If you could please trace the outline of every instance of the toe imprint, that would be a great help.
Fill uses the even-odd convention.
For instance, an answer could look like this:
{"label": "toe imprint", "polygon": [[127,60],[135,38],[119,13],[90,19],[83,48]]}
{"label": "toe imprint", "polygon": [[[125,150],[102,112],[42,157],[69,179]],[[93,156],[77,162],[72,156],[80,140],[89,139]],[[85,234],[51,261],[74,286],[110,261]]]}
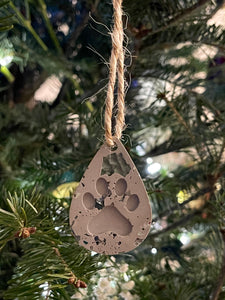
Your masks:
{"label": "toe imprint", "polygon": [[122,178],[118,180],[115,184],[115,191],[118,196],[120,196],[124,195],[127,189],[127,183],[125,179]]}
{"label": "toe imprint", "polygon": [[139,204],[139,199],[137,195],[135,194],[134,194],[130,196],[127,201],[127,208],[129,211],[133,211],[136,210]]}
{"label": "toe imprint", "polygon": [[88,209],[93,209],[95,206],[95,200],[92,194],[87,192],[87,193],[84,194],[83,199],[84,206]]}
{"label": "toe imprint", "polygon": [[98,193],[104,196],[106,196],[109,192],[108,185],[110,184],[103,178],[99,178],[96,183],[96,189]]}

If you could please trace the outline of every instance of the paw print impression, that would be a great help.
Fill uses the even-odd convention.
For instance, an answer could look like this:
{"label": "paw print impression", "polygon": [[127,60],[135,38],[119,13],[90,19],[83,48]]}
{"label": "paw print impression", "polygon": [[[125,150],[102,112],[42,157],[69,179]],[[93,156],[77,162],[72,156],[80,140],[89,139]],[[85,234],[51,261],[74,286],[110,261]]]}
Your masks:
{"label": "paw print impression", "polygon": [[99,150],[86,171],[77,189],[72,201],[70,211],[70,221],[72,232],[77,239],[80,245],[88,249],[99,253],[112,254],[116,254],[130,251],[140,244],[146,237],[149,231],[151,222],[151,210],[148,197],[143,184],[136,168],[121,142],[117,141],[117,150],[112,150],[105,143]]}
{"label": "paw print impression", "polygon": [[[113,199],[115,199],[114,195],[112,195],[112,192],[108,189],[108,185],[107,181],[103,178],[99,178],[96,183],[96,187],[97,191],[100,195],[100,199],[97,199],[96,202],[95,207],[99,208],[99,201],[102,206],[100,207],[101,211],[94,217],[92,219],[88,225],[88,230],[94,235],[96,235],[107,232],[112,232],[119,235],[124,236],[128,235],[132,231],[132,226],[130,222],[118,209],[114,204]],[[123,179],[119,179],[115,184],[115,189],[116,196],[125,196],[125,194],[127,187],[126,181]],[[107,204],[105,205],[104,201],[107,196],[108,195],[113,197],[106,200]]]}

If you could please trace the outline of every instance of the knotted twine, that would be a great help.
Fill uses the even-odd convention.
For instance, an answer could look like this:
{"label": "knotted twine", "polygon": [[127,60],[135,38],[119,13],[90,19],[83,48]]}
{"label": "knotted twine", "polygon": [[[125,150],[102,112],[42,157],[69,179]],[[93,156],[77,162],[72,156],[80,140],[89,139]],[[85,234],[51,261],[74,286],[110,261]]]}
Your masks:
{"label": "knotted twine", "polygon": [[[111,35],[112,41],[112,48],[110,60],[109,80],[108,87],[105,104],[105,121],[104,125],[105,131],[105,138],[107,143],[110,147],[114,146],[114,137],[120,140],[125,123],[124,112],[125,108],[124,101],[124,90],[125,86],[124,81],[124,58],[123,39],[124,37],[122,15],[123,15],[122,6],[122,0],[113,0],[114,16],[114,26],[113,31]],[[117,109],[115,131],[112,135],[112,123],[114,100],[114,91],[116,82],[116,78],[118,82],[117,85]]]}

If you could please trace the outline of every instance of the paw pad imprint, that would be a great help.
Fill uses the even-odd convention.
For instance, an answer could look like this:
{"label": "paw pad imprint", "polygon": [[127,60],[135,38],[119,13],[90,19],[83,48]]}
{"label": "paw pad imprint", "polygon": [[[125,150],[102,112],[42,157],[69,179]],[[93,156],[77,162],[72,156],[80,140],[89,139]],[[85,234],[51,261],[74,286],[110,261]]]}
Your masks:
{"label": "paw pad imprint", "polygon": [[139,245],[146,237],[150,229],[151,219],[151,210],[148,197],[143,183],[137,170],[129,155],[120,141],[116,139],[116,149],[112,149],[105,144],[100,148],[87,169],[80,183],[72,200],[70,211],[70,223],[72,231],[81,246],[93,251],[106,254],[116,254],[130,251]]}

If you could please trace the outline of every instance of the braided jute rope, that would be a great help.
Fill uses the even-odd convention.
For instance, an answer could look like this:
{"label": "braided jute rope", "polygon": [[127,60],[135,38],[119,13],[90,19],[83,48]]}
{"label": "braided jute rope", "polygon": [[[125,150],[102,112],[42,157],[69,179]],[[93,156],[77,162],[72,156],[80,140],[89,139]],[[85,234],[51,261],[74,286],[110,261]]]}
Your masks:
{"label": "braided jute rope", "polygon": [[[107,143],[111,148],[114,144],[114,137],[120,140],[125,123],[124,113],[125,106],[124,103],[124,91],[125,87],[124,82],[124,61],[123,38],[124,34],[123,29],[122,14],[123,16],[122,5],[122,0],[113,0],[114,14],[114,26],[112,34],[112,50],[110,59],[110,63],[109,80],[107,94],[106,98],[105,117],[105,122],[104,126],[105,130],[105,138]],[[116,77],[118,79],[117,98],[117,107],[118,109],[116,117],[115,133],[112,136],[112,121],[114,101],[114,90],[116,81]]]}

